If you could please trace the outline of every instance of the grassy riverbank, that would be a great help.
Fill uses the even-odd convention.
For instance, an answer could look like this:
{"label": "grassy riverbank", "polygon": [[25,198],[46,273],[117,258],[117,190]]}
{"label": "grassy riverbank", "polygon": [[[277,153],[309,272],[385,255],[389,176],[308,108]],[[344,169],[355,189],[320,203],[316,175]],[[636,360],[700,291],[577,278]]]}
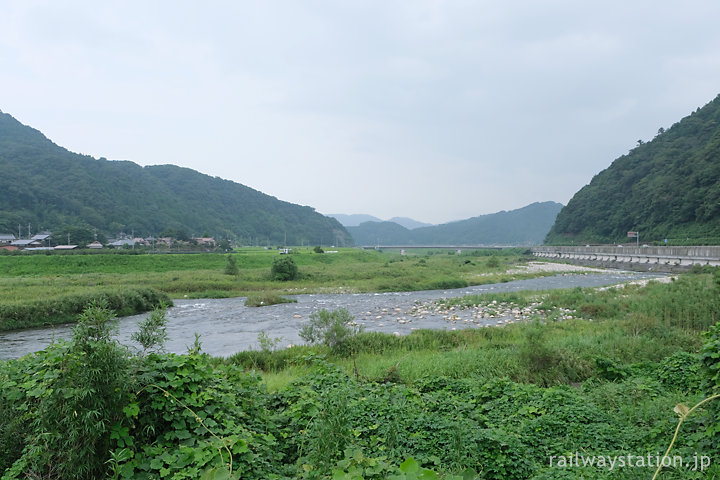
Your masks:
{"label": "grassy riverbank", "polygon": [[396,251],[381,252],[353,249],[340,249],[335,253],[318,254],[309,248],[295,248],[290,256],[300,269],[297,280],[280,283],[272,280],[270,269],[277,252],[260,248],[243,248],[232,254],[238,269],[238,275],[227,275],[224,270],[228,255],[217,254],[73,255],[0,255],[0,288],[15,295],[33,296],[31,289],[65,289],[100,285],[113,286],[136,286],[140,284],[163,291],[177,298],[182,296],[199,297],[209,292],[219,296],[244,296],[250,292],[275,290],[284,292],[353,291],[360,292],[418,290],[449,284],[463,286],[521,278],[522,273],[504,274],[509,266],[527,257],[522,249],[491,250],[470,250],[457,255],[454,251],[440,250],[409,251],[405,256]]}
{"label": "grassy riverbank", "polygon": [[[0,255],[0,330],[66,322],[79,313],[90,298],[106,297],[109,291],[128,297],[126,304],[132,305],[136,290],[140,286],[155,298],[203,298],[279,296],[303,293],[354,292],[376,292],[450,288],[507,281],[544,275],[548,273],[506,272],[511,266],[528,260],[522,249],[490,250],[473,250],[461,253],[438,250],[410,251],[405,256],[397,252],[381,252],[352,249],[340,249],[335,253],[317,254],[310,248],[297,248],[289,256],[298,265],[299,275],[295,280],[281,282],[273,280],[269,271],[273,260],[279,256],[277,252],[260,248],[245,248],[231,254],[237,268],[237,275],[226,275],[227,254],[163,254],[13,255]],[[138,313],[121,306],[112,304],[121,313]],[[152,308],[158,303],[148,303],[147,308]]]}
{"label": "grassy riverbank", "polygon": [[[5,470],[5,478],[154,478],[331,479],[335,480],[439,478],[449,479],[649,479],[674,435],[679,413],[720,390],[720,274],[684,275],[671,283],[604,289],[582,289],[472,297],[439,304],[440,308],[535,307],[536,320],[500,327],[452,331],[421,331],[402,337],[367,332],[350,338],[341,348],[322,345],[302,346],[276,351],[267,337],[259,350],[221,359],[202,355],[195,344],[188,355],[130,355],[112,340],[103,311],[89,311],[72,341],[60,343],[36,355],[0,364],[0,471]],[[705,479],[720,476],[720,424],[716,400],[694,411],[684,422],[671,454],[687,463],[663,469],[660,479]],[[572,465],[593,458],[594,465]]]}

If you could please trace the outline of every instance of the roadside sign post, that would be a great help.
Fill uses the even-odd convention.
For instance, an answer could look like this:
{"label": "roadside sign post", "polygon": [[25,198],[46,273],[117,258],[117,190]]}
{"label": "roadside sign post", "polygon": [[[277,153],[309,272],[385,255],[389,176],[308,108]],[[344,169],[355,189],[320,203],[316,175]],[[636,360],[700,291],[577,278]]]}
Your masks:
{"label": "roadside sign post", "polygon": [[628,231],[627,234],[628,238],[636,238],[636,246],[640,247],[639,246],[639,231]]}

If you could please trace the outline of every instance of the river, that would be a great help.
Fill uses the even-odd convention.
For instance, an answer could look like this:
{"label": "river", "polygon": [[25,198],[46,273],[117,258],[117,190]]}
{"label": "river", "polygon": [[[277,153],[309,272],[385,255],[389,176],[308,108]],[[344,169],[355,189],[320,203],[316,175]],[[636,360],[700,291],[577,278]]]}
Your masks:
{"label": "river", "polygon": [[[280,338],[279,347],[301,343],[298,333],[311,314],[321,309],[346,308],[366,330],[400,334],[406,334],[415,329],[477,328],[496,324],[496,319],[471,322],[450,322],[440,314],[413,315],[411,311],[414,306],[439,299],[477,294],[535,290],[546,290],[579,287],[595,287],[616,284],[635,280],[660,277],[659,274],[607,270],[602,273],[582,274],[565,274],[526,280],[476,286],[458,289],[408,292],[352,294],[311,294],[288,296],[297,299],[297,303],[281,304],[263,307],[244,307],[245,298],[189,300],[180,298],[168,311],[166,351],[183,354],[194,341],[195,333],[199,334],[203,351],[215,356],[227,356],[239,351],[259,347],[258,335],[262,330],[272,338]],[[0,333],[0,359],[16,358],[25,354],[43,349],[55,339],[66,339],[72,335],[73,324]],[[147,314],[118,318],[118,341],[131,346],[130,336],[137,328],[138,321],[145,318]]]}

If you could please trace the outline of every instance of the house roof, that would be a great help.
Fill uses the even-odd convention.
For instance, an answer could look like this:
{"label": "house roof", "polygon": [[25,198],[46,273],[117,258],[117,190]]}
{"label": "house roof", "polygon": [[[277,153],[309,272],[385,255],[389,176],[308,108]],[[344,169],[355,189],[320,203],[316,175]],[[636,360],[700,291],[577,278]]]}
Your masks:
{"label": "house roof", "polygon": [[11,241],[16,240],[16,237],[13,235],[15,234],[0,234],[0,241]]}
{"label": "house roof", "polygon": [[40,242],[36,240],[30,239],[23,239],[19,240],[13,240],[11,244],[15,246],[21,246],[38,245],[41,243]]}
{"label": "house roof", "polygon": [[111,243],[109,245],[117,247],[122,247],[120,246],[128,245],[132,246],[136,243],[134,240],[126,239],[122,239]]}

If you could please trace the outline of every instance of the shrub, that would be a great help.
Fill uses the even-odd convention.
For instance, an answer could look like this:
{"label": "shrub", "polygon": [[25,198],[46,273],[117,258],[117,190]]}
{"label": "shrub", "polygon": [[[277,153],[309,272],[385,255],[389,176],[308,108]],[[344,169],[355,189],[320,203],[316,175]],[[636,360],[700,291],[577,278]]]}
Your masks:
{"label": "shrub", "polygon": [[700,376],[701,364],[699,356],[696,354],[683,351],[679,351],[661,361],[658,370],[658,376],[662,383],[667,386],[686,393],[692,392],[700,382]]}
{"label": "shrub", "polygon": [[228,255],[226,263],[224,270],[225,275],[232,275],[237,276],[239,273],[239,269],[237,265],[236,259],[232,255]]}
{"label": "shrub", "polygon": [[298,274],[298,268],[294,261],[291,257],[284,255],[285,256],[276,257],[273,261],[271,268],[271,276],[273,280],[285,281],[294,280]]}
{"label": "shrub", "polygon": [[165,305],[161,305],[151,312],[146,319],[138,324],[139,330],[131,335],[131,339],[142,346],[142,355],[154,350],[162,350],[168,337],[166,330],[167,319],[166,314],[167,310]]}
{"label": "shrub", "polygon": [[304,340],[311,343],[323,344],[329,347],[334,353],[342,353],[347,352],[350,340],[362,330],[360,326],[354,323],[354,319],[346,309],[342,308],[334,311],[330,311],[323,309],[310,315],[310,323],[303,326],[299,333],[300,337]]}

